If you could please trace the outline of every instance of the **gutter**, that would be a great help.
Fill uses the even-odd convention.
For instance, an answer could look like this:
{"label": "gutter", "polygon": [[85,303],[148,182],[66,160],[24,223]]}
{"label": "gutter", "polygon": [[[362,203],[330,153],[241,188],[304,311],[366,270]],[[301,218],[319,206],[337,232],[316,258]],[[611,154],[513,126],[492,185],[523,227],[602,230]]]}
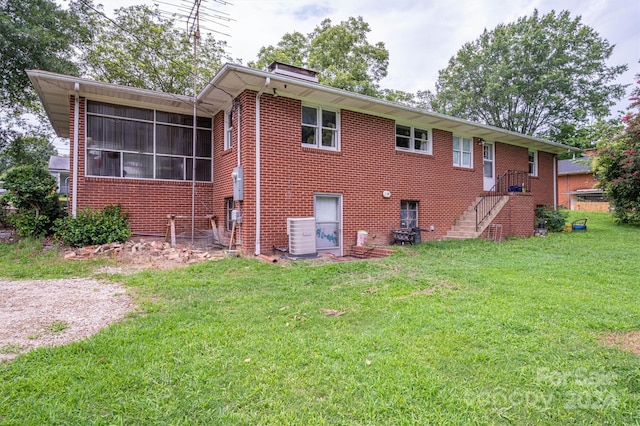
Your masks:
{"label": "gutter", "polygon": [[554,201],[553,210],[556,211],[557,209],[558,195],[557,180],[558,182],[557,165],[557,155],[553,155],[553,187]]}
{"label": "gutter", "polygon": [[74,141],[73,164],[73,179],[72,202],[72,218],[76,218],[77,214],[77,199],[78,175],[79,135],[79,99],[80,83],[75,81],[74,88],[75,93],[74,98]]}
{"label": "gutter", "polygon": [[270,85],[271,81],[270,77],[266,77],[264,84],[256,96],[256,141],[255,139],[256,147],[255,169],[256,177],[255,175],[256,191],[256,213],[255,211],[256,218],[255,241],[255,255],[257,256],[261,254],[260,240],[261,224],[260,214],[261,216],[260,167],[260,127],[260,98],[266,88]]}

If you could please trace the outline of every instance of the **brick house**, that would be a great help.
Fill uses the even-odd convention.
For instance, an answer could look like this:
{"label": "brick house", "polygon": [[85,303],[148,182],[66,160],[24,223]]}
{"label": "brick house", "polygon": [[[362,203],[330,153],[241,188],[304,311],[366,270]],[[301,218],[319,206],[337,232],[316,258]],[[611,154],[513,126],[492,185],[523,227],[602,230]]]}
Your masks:
{"label": "brick house", "polygon": [[593,211],[609,211],[611,205],[603,197],[603,190],[596,187],[597,181],[594,176],[592,165],[593,156],[597,154],[594,149],[585,151],[586,156],[576,159],[567,159],[558,161],[558,205],[572,210]]}
{"label": "brick house", "polygon": [[71,175],[70,192],[72,215],[80,208],[119,203],[130,212],[131,229],[138,234],[165,235],[168,214],[199,217],[215,214],[220,235],[228,240],[236,216],[238,248],[247,253],[270,254],[274,247],[288,247],[288,218],[315,218],[315,244],[319,252],[347,254],[356,241],[358,230],[367,230],[369,244],[384,245],[393,241],[392,229],[421,227],[422,240],[432,239],[487,236],[491,224],[500,225],[503,235],[531,236],[536,205],[556,205],[556,155],[572,149],[564,145],[318,84],[315,72],[276,63],[269,72],[227,63],[196,98],[197,126],[193,126],[194,98],[134,88],[40,71],[27,72],[58,135],[70,138]]}

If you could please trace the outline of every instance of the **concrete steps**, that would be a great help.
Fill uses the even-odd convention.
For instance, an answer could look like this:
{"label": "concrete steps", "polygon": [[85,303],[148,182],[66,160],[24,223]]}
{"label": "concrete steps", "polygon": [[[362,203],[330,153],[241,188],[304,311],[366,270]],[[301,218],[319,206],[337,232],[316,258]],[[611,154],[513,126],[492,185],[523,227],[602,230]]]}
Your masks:
{"label": "concrete steps", "polygon": [[447,233],[444,238],[447,239],[463,239],[478,238],[495,218],[507,203],[510,198],[503,195],[492,210],[490,215],[481,223],[479,228],[476,230],[476,216],[474,206],[484,198],[482,197],[476,198],[472,205],[468,207],[456,221],[454,225]]}

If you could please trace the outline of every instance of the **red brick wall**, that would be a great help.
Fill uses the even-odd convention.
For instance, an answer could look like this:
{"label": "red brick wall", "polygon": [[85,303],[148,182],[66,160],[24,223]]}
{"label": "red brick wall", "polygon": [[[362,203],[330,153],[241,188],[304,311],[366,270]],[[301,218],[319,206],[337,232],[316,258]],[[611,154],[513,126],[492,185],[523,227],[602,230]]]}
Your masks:
{"label": "red brick wall", "polygon": [[[375,244],[389,244],[391,237],[390,230],[400,227],[399,213],[401,200],[414,200],[419,202],[419,225],[424,228],[435,227],[435,232],[422,233],[423,240],[442,238],[460,215],[482,191],[482,147],[474,140],[473,169],[452,167],[452,133],[437,129],[433,130],[433,155],[415,154],[395,151],[395,124],[393,120],[345,110],[341,110],[341,150],[337,152],[302,147],[300,139],[301,101],[264,94],[261,98],[261,224],[261,249],[268,254],[273,246],[287,248],[286,217],[314,216],[314,193],[341,194],[343,204],[343,247],[346,252],[355,242],[357,230],[363,229],[369,231],[369,242]],[[255,122],[249,125],[243,124],[243,161],[248,160],[245,164],[245,221],[243,239],[247,250],[251,252],[254,248],[253,209],[248,209],[253,200],[255,183],[253,171],[255,144]],[[528,169],[528,149],[496,143],[496,172]],[[514,229],[517,235],[528,233],[533,229],[533,207],[524,216],[527,223]],[[249,104],[255,103],[255,91],[243,98],[243,121],[252,121]],[[539,195],[527,196],[533,206],[539,199],[553,203],[552,184]],[[540,154],[540,171],[549,166],[553,156]],[[548,177],[544,174],[537,181],[535,189],[545,187],[540,183]],[[391,192],[391,198],[385,199],[381,193],[386,190]]]}
{"label": "red brick wall", "polygon": [[[530,237],[533,233],[535,222],[535,202],[536,198],[533,193],[511,194],[508,202],[493,221],[492,225],[500,225],[502,228],[501,234],[503,239],[507,236]],[[490,226],[482,233],[482,238],[492,238]]]}
{"label": "red brick wall", "polygon": [[[482,149],[476,139],[473,144],[473,169],[458,168],[452,165],[452,132],[433,128],[433,153],[429,155],[400,152],[395,149],[395,120],[344,110],[340,112],[341,150],[337,152],[301,147],[301,101],[263,93],[261,101],[261,248],[263,253],[270,253],[272,246],[287,247],[286,217],[314,216],[314,193],[341,194],[343,204],[343,247],[345,254],[355,242],[357,230],[363,229],[369,231],[369,242],[375,244],[389,244],[392,230],[399,228],[400,201],[405,200],[419,201],[419,225],[423,228],[435,227],[435,232],[422,233],[423,240],[442,238],[460,215],[482,191]],[[105,204],[120,203],[132,213],[130,217],[134,231],[165,234],[166,214],[190,215],[191,209],[191,182],[181,182],[84,177],[84,105],[83,101],[80,122],[79,192],[78,207],[101,207]],[[226,239],[224,199],[233,195],[231,172],[237,164],[237,148],[238,114],[234,115],[233,148],[224,151],[224,111],[214,117],[214,150],[213,183],[199,183],[196,187],[196,215],[216,214],[221,235]],[[244,168],[244,201],[236,204],[243,214],[243,221],[237,235],[245,252],[253,254],[256,234],[255,153],[255,91],[245,91],[236,100],[241,106],[242,164]],[[532,193],[518,197],[528,202],[511,203],[507,214],[523,224],[508,230],[510,234],[523,235],[533,229],[533,205],[553,203],[552,155],[539,152],[539,177],[532,181]],[[496,142],[496,176],[507,170],[528,170],[528,149]],[[382,196],[383,191],[391,191],[391,197],[387,199]]]}
{"label": "red brick wall", "polygon": [[[94,177],[85,177],[85,101],[81,98],[80,109],[78,157],[78,194],[77,205],[78,211],[86,207],[101,208],[109,204],[121,204],[124,209],[129,211],[129,219],[133,233],[139,233],[165,235],[168,214],[191,216],[192,206],[192,187],[190,182]],[[213,183],[196,183],[196,216],[204,216],[213,212],[213,199],[214,187]],[[75,160],[73,156],[74,149],[73,130],[74,97],[71,97],[70,107],[71,111],[70,118],[71,130],[70,149],[71,157],[70,164],[72,177]],[[182,230],[191,229],[191,220],[182,219],[178,225]],[[196,226],[200,227],[206,227],[207,223],[203,218]],[[77,183],[70,181],[70,188]]]}
{"label": "red brick wall", "polygon": [[554,202],[554,179],[555,181],[554,171],[557,170],[557,164],[555,169],[554,164],[557,160],[553,154],[544,152],[538,151],[538,177],[531,177],[531,182],[533,198],[533,206],[542,205],[553,206]]}

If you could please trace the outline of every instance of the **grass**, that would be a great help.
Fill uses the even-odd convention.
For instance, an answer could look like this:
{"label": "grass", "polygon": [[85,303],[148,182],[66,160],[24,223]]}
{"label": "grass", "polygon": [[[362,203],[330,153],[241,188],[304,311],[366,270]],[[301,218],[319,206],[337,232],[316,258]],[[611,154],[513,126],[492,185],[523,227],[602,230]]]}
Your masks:
{"label": "grass", "polygon": [[[0,424],[493,424],[640,424],[640,365],[638,356],[599,344],[602,332],[640,330],[640,298],[637,263],[640,253],[640,228],[614,226],[608,214],[589,213],[588,232],[559,233],[543,238],[514,239],[499,244],[485,241],[424,243],[382,260],[312,266],[303,262],[280,266],[247,259],[231,259],[170,271],[149,271],[116,278],[136,291],[146,315],[131,317],[89,339],[62,347],[38,349],[0,366]],[[12,268],[12,276],[47,275],[44,270],[26,265],[49,261],[23,253],[18,258],[30,257],[21,270]],[[7,253],[0,251],[0,268],[13,261]],[[69,265],[65,262],[49,273],[52,278]]]}
{"label": "grass", "polygon": [[87,276],[92,274],[95,268],[102,265],[113,263],[111,259],[98,258],[85,261],[63,261],[56,246],[44,249],[42,242],[31,239],[23,239],[14,244],[0,243],[0,279],[52,279]]}
{"label": "grass", "polygon": [[60,333],[67,329],[68,328],[68,324],[66,322],[62,321],[54,321],[47,326],[46,331],[50,332],[51,333]]}

